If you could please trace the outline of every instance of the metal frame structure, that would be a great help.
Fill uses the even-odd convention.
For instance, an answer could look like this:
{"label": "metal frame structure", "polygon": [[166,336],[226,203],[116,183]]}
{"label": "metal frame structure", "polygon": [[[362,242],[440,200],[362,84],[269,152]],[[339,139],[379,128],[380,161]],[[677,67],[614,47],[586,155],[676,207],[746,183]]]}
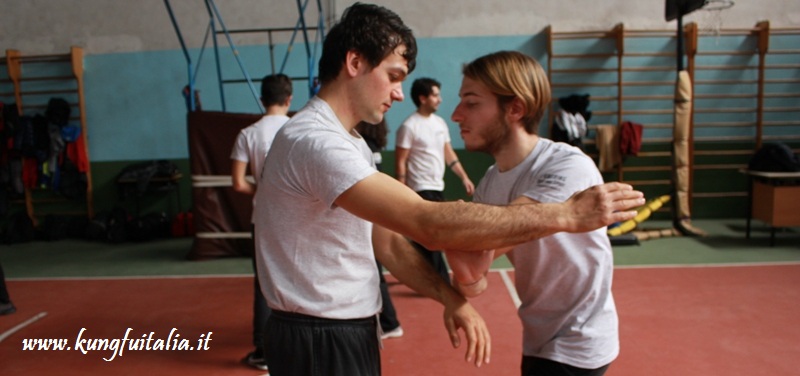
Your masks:
{"label": "metal frame structure", "polygon": [[[169,0],[163,0],[182,48],[187,63],[188,83],[184,91],[189,111],[195,111],[197,107],[194,94],[197,72],[210,35],[212,36],[222,111],[227,112],[224,90],[224,85],[246,83],[250,90],[256,103],[263,113],[265,109],[261,103],[259,93],[254,84],[252,79],[240,57],[239,52],[231,37],[232,34],[254,33],[268,33],[270,58],[272,73],[283,73],[296,38],[299,31],[302,35],[307,59],[308,76],[302,77],[292,77],[293,80],[307,80],[310,96],[316,92],[315,67],[317,48],[324,39],[324,21],[322,5],[320,0],[316,0],[318,15],[317,25],[312,27],[307,26],[305,15],[310,0],[296,0],[299,16],[294,28],[228,29],[214,0],[204,0],[209,19],[202,47],[195,66],[189,53]],[[244,78],[240,79],[224,79],[222,75],[218,36],[224,35]],[[275,67],[273,32],[291,32],[292,35],[285,55],[280,70],[276,72]],[[308,30],[317,30],[313,49],[308,34]]]}

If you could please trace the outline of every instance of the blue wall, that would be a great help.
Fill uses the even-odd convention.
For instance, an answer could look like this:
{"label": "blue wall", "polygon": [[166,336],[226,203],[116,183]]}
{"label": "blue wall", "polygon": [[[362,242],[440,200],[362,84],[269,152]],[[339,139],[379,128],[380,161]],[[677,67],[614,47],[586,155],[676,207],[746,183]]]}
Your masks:
{"label": "blue wall", "polygon": [[[185,126],[186,106],[181,91],[188,81],[187,63],[181,50],[91,55],[85,58],[86,107],[90,141],[90,154],[92,162],[160,159],[186,159],[188,154]],[[404,84],[406,96],[413,80],[427,75],[442,82],[443,103],[438,113],[450,124],[454,149],[463,149],[463,143],[458,136],[458,127],[448,119],[458,102],[462,65],[483,54],[504,49],[521,51],[535,57],[547,69],[546,38],[543,32],[533,36],[469,37],[420,39],[417,67]],[[199,66],[196,78],[204,110],[222,110],[213,49],[207,48],[200,59],[200,50],[189,51],[194,65]],[[268,46],[239,47],[239,54],[258,91],[260,77],[271,72]],[[228,112],[258,113],[257,103],[246,84],[228,84],[223,87]],[[752,50],[753,38],[737,37],[701,38],[701,50]],[[559,42],[556,53],[613,51],[613,42],[576,40]],[[658,37],[627,42],[626,50],[655,51],[675,51],[674,38]],[[389,150],[394,148],[394,132],[405,117],[416,109],[408,97],[404,102],[395,104],[387,115],[387,121],[392,131],[389,140]],[[303,46],[295,44],[284,73],[294,77],[308,76],[307,61]],[[219,47],[224,79],[238,79],[244,77],[229,48]],[[673,57],[625,57],[625,66],[668,66],[676,64]],[[673,80],[674,72],[626,72],[624,80]],[[560,59],[556,68],[579,68],[586,65],[615,67],[615,57],[604,62]],[[617,95],[610,88],[581,87],[553,89],[556,97],[576,91],[599,95]],[[291,109],[298,110],[308,99],[307,82],[297,80],[295,84],[295,99]],[[627,93],[671,94],[674,89],[669,85],[626,88]],[[554,82],[567,82],[572,78],[582,82],[609,81],[601,74],[588,76],[554,75]],[[731,71],[698,71],[696,79],[747,79],[751,77],[726,77]],[[798,50],[800,43],[796,38],[775,38],[771,48]],[[750,131],[741,128],[721,129],[698,129],[700,138],[708,132],[734,135]],[[698,93],[710,90],[744,90],[752,93],[752,88],[724,87],[706,85],[695,87]],[[772,78],[799,77],[798,68],[770,72]],[[671,115],[652,117],[638,116],[638,122],[671,122]],[[286,45],[275,47],[275,60],[278,70],[285,55]],[[718,64],[757,64],[752,55]],[[601,115],[591,121],[596,124],[604,122],[615,124],[624,119]],[[651,129],[645,137],[669,137],[670,129]],[[614,102],[593,102],[590,108],[599,113],[607,106],[615,106]],[[648,102],[626,102],[626,109],[648,108]],[[798,106],[797,97],[783,100],[782,106]],[[702,64],[713,65],[718,57],[710,56]],[[729,116],[740,120],[753,115],[712,115]],[[799,133],[793,129],[783,128],[774,132]],[[779,55],[775,58],[791,59],[797,55]],[[696,114],[698,122],[710,115]],[[752,103],[745,101],[737,105],[752,107]],[[701,107],[714,106],[708,103],[697,103]],[[542,124],[542,134],[546,134],[547,125]],[[755,70],[745,74],[755,76]]]}
{"label": "blue wall", "polygon": [[[189,72],[182,50],[167,51],[90,55],[85,58],[85,76],[87,119],[89,130],[91,159],[95,162],[109,161],[189,158],[185,127],[186,106],[181,91],[188,81]],[[434,77],[442,83],[443,99],[439,114],[450,123],[452,134],[458,135],[457,126],[448,120],[459,99],[457,94],[461,81],[461,68],[463,64],[483,54],[502,49],[520,50],[542,60],[545,56],[543,36],[511,37],[445,38],[419,40],[418,65],[404,85],[406,96],[413,80],[425,76]],[[213,49],[207,48],[199,59],[200,49],[189,52],[195,66],[199,65],[196,84],[204,110],[222,110]],[[268,48],[264,46],[238,47],[244,65],[258,92],[260,77],[271,72]],[[227,112],[258,113],[257,104],[247,84],[225,84],[224,89]],[[283,72],[294,77],[308,76],[305,52],[296,45]],[[238,79],[243,77],[238,64],[227,47],[220,47],[219,51],[224,79]],[[415,110],[413,102],[409,98],[395,105],[387,115],[387,121],[394,132],[402,120]],[[292,110],[298,110],[308,99],[307,82],[298,80],[295,84]],[[280,68],[287,46],[277,46],[275,54],[276,70]],[[457,150],[464,145],[457,135],[453,140],[453,145]],[[393,150],[394,138],[393,131],[388,144]]]}

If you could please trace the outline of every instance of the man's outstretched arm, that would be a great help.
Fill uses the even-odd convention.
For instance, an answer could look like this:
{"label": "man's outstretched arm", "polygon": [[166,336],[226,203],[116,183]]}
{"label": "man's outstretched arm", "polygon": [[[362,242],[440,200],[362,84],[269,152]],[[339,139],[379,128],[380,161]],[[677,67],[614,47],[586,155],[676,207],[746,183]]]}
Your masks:
{"label": "man's outstretched arm", "polygon": [[458,329],[463,329],[467,340],[467,346],[465,360],[479,366],[490,361],[491,349],[491,341],[488,329],[483,319],[464,297],[443,281],[430,265],[418,252],[405,237],[375,224],[373,228],[373,246],[377,260],[385,267],[401,282],[418,292],[443,304],[445,308],[444,315],[444,323],[454,347],[459,347],[461,342]]}
{"label": "man's outstretched arm", "polygon": [[632,218],[636,215],[634,208],[644,204],[642,193],[634,190],[630,185],[621,183],[608,183],[592,187],[576,194],[565,202],[522,205],[497,206],[465,202],[437,202],[425,201],[409,188],[384,174],[375,173],[355,184],[336,199],[336,205],[359,217],[409,237],[431,249],[484,250],[516,245],[561,231],[574,232],[585,232]]}

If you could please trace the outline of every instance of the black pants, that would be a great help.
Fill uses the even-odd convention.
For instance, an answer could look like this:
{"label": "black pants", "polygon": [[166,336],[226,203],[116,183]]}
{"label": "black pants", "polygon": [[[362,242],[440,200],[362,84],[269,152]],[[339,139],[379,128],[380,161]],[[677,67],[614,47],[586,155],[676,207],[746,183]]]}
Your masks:
{"label": "black pants", "polygon": [[271,313],[271,309],[268,306],[260,288],[257,268],[254,255],[253,259],[254,281],[253,321],[253,343],[256,348],[263,348],[264,338],[264,333],[266,329],[266,323]]}
{"label": "black pants", "polygon": [[[252,259],[252,265],[254,273],[254,289],[253,312],[253,344],[258,349],[263,349],[264,337],[264,333],[266,329],[266,323],[271,313],[271,310],[268,306],[261,290],[258,274],[258,269],[256,263],[256,255],[254,253]],[[251,233],[253,241],[254,252],[258,252],[255,248],[255,240],[256,238],[254,225],[251,225]],[[256,354],[260,356],[264,354]]]}
{"label": "black pants", "polygon": [[396,311],[393,305],[386,280],[380,263],[376,261],[380,279],[380,289],[382,300],[382,310],[379,316],[379,321],[383,332],[387,332],[395,329],[400,326]]}
{"label": "black pants", "polygon": [[596,369],[585,369],[576,367],[546,359],[534,357],[523,356],[521,368],[521,376],[601,376],[605,374],[610,364]]}
{"label": "black pants", "polygon": [[274,310],[268,321],[265,342],[265,347],[270,376],[377,376],[381,374],[380,363],[379,342],[377,332],[376,317],[348,320],[334,320]]}
{"label": "black pants", "polygon": [[7,289],[5,282],[5,279],[3,270],[1,264],[0,267],[0,304],[7,304],[11,302]]}
{"label": "black pants", "polygon": [[[413,243],[415,247],[434,269],[443,279],[446,283],[450,284],[450,278],[446,262],[445,262],[443,254],[440,250],[430,250],[418,243],[414,242]],[[445,201],[444,195],[442,191],[421,191],[417,192],[422,198],[428,201],[442,202]]]}

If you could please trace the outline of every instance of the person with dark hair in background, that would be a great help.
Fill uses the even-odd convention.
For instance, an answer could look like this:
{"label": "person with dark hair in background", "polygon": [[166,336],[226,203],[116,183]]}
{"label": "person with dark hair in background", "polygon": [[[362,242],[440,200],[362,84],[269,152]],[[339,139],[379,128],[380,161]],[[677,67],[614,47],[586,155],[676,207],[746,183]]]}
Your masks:
{"label": "person with dark hair in background", "polygon": [[528,205],[494,206],[463,202],[428,202],[402,183],[376,170],[370,149],[354,128],[360,122],[379,123],[394,102],[403,100],[402,83],[416,65],[416,39],[396,13],[377,5],[356,3],[345,10],[340,21],[331,28],[324,41],[319,66],[320,91],[280,129],[273,142],[256,192],[255,223],[257,265],[261,288],[272,311],[265,336],[266,359],[272,376],[299,375],[381,375],[379,325],[376,317],[381,307],[376,259],[402,283],[444,305],[444,324],[453,347],[461,346],[461,331],[466,337],[466,360],[478,366],[490,361],[490,335],[483,319],[462,295],[441,279],[405,237],[435,249],[489,249],[507,247],[561,231],[582,232],[635,217],[636,212],[628,209],[644,204],[642,194],[619,182],[592,187],[561,203]]}
{"label": "person with dark hair in background", "polygon": [[11,314],[16,312],[16,308],[11,301],[10,298],[5,281],[4,271],[3,273],[2,265],[0,265],[0,315],[6,315]]}
{"label": "person with dark hair in background", "polygon": [[[380,289],[382,301],[382,308],[379,315],[379,321],[382,332],[381,339],[386,339],[402,337],[404,333],[399,321],[397,317],[397,313],[390,296],[387,283],[384,275],[382,265],[376,260],[379,273],[380,283]],[[382,171],[382,156],[381,151],[387,146],[387,141],[388,127],[384,118],[380,123],[374,125],[364,122],[360,122],[355,129],[364,139],[373,154],[373,160],[378,171]]]}
{"label": "person with dark hair in background", "polygon": [[[289,77],[283,74],[266,75],[261,81],[261,101],[266,110],[265,115],[255,123],[241,130],[231,153],[232,167],[231,177],[234,191],[254,196],[257,187],[255,183],[262,174],[263,164],[276,133],[289,119],[287,115],[290,107],[293,91],[292,83]],[[258,279],[256,274],[254,288],[253,319],[253,342],[255,349],[242,359],[243,363],[262,370],[268,370],[263,345],[263,340],[266,323],[270,313],[269,308],[260,289]],[[247,178],[248,171],[254,180],[250,182]],[[254,270],[257,274],[254,254],[253,259]]]}
{"label": "person with dark hair in background", "polygon": [[[410,95],[418,110],[405,119],[397,131],[396,146],[396,178],[408,186],[426,200],[433,201],[444,201],[444,181],[445,167],[450,168],[461,180],[467,194],[471,196],[474,191],[474,185],[460,163],[456,154],[451,145],[448,125],[441,117],[435,114],[441,103],[441,84],[433,78],[418,78],[413,82]],[[449,272],[441,251],[427,249],[419,243],[413,244],[446,282],[450,283]]]}

